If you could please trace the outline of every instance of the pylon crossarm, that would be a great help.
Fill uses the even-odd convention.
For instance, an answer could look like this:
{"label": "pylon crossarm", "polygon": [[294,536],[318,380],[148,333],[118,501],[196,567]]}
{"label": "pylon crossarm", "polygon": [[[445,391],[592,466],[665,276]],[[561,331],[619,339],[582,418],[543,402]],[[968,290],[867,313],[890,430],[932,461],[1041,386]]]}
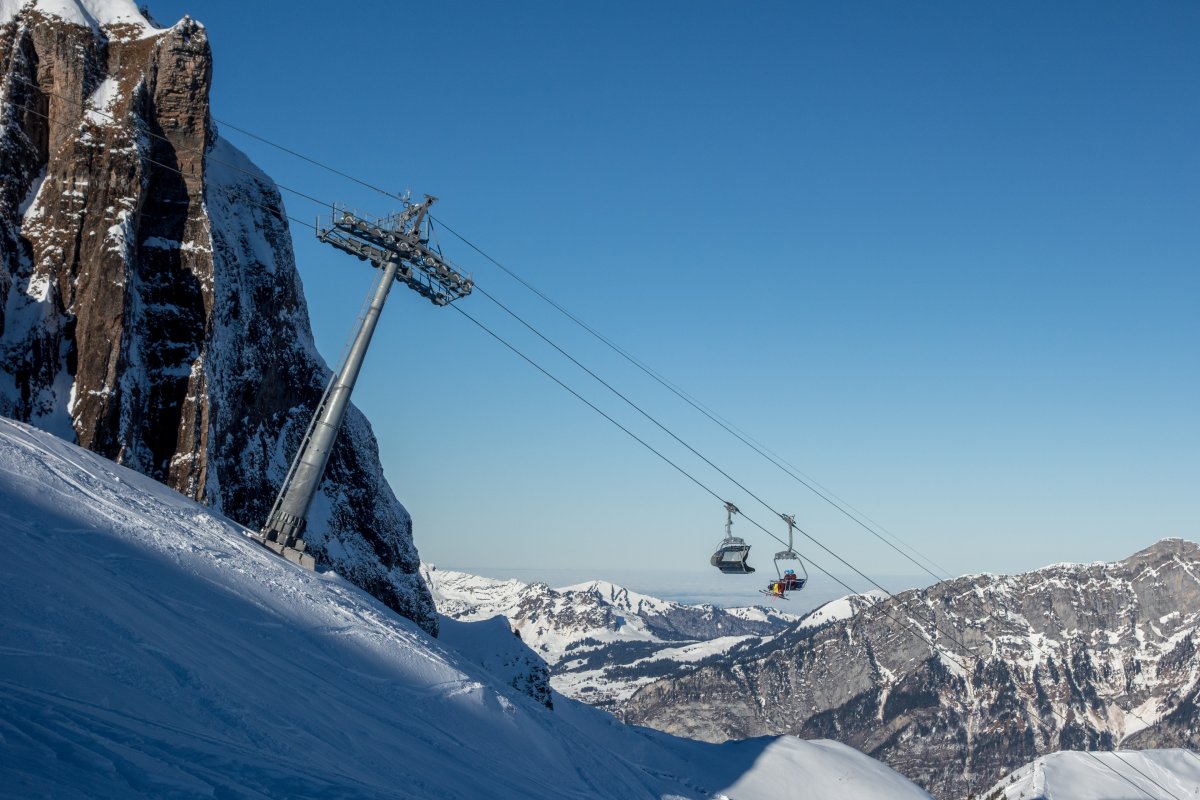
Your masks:
{"label": "pylon crossarm", "polygon": [[379,266],[391,261],[400,262],[397,278],[437,305],[445,305],[469,294],[474,281],[455,270],[438,254],[425,245],[420,227],[433,198],[429,198],[426,202],[409,206],[397,215],[380,220],[371,220],[335,206],[329,226],[318,226],[317,235],[320,240]]}

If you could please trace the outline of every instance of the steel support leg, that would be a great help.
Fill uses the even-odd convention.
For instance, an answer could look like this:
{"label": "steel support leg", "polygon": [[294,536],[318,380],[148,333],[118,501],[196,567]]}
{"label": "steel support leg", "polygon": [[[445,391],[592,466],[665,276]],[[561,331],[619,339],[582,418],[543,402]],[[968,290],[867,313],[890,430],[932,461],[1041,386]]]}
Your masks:
{"label": "steel support leg", "polygon": [[315,560],[306,551],[306,544],[303,538],[309,509],[320,484],[349,403],[350,397],[379,318],[399,266],[399,262],[393,261],[384,265],[384,273],[336,382],[323,407],[317,410],[319,416],[290,481],[282,490],[281,497],[272,516],[259,534],[259,539],[264,545],[306,568],[315,569]]}

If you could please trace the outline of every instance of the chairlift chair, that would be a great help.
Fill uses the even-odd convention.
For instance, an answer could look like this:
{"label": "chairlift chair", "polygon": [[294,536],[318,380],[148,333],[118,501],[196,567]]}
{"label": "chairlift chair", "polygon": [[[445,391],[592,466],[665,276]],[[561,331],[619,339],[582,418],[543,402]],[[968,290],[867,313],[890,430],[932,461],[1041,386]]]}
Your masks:
{"label": "chairlift chair", "polygon": [[[793,533],[795,526],[794,516],[780,515],[788,526],[788,548],[775,554],[774,561],[778,577],[778,583],[785,595],[789,591],[798,591],[804,588],[808,579],[807,571],[803,561],[793,548]],[[780,563],[794,561],[799,564],[802,575],[797,575],[793,569],[782,570]],[[769,589],[775,584],[769,585]]]}
{"label": "chairlift chair", "polygon": [[719,544],[710,559],[710,563],[725,574],[747,574],[752,573],[756,570],[747,563],[750,547],[743,539],[732,535],[732,516],[739,511],[732,503],[726,502],[727,520],[725,527],[725,537]]}

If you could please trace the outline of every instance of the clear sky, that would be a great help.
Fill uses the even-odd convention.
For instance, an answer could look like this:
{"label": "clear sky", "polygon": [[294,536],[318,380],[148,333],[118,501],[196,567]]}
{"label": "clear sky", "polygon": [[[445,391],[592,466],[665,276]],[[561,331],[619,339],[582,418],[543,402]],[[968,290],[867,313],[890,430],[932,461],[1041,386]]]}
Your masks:
{"label": "clear sky", "polygon": [[[952,573],[1024,571],[1055,562],[1119,559],[1165,536],[1200,538],[1200,6],[1194,3],[433,2],[277,3],[153,0],[150,10],[165,24],[188,13],[206,24],[215,51],[214,114],[382,187],[439,195],[435,215],[542,291]],[[464,317],[398,288],[388,306],[354,398],[378,432],[387,477],[412,515],[421,556],[447,567],[592,569],[598,578],[625,568],[703,570],[725,522],[721,503],[477,329]],[[445,231],[439,236],[448,259],[753,492],[868,574],[914,573],[912,565],[621,360]],[[480,294],[461,305],[757,521],[782,534],[770,512],[538,341]],[[334,361],[371,282],[370,268],[293,230],[319,347]],[[226,134],[280,183],[382,215],[395,203],[229,130]],[[761,571],[779,545],[740,520]],[[796,547],[840,574],[849,570],[803,538]],[[320,209],[286,194],[289,214],[310,220]]]}

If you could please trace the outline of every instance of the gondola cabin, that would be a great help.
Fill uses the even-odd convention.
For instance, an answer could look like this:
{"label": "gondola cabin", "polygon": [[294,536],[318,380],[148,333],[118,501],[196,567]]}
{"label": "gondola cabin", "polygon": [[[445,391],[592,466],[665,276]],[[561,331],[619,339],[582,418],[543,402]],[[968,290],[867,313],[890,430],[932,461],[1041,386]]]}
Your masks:
{"label": "gondola cabin", "polygon": [[726,574],[748,574],[756,571],[747,563],[750,547],[739,537],[730,536],[723,540],[710,558],[710,563]]}
{"label": "gondola cabin", "polygon": [[732,527],[733,515],[739,511],[732,503],[726,502],[727,520],[725,524],[725,538],[721,540],[710,559],[710,563],[726,574],[748,574],[756,571],[747,563],[750,547],[743,539],[732,534]]}

